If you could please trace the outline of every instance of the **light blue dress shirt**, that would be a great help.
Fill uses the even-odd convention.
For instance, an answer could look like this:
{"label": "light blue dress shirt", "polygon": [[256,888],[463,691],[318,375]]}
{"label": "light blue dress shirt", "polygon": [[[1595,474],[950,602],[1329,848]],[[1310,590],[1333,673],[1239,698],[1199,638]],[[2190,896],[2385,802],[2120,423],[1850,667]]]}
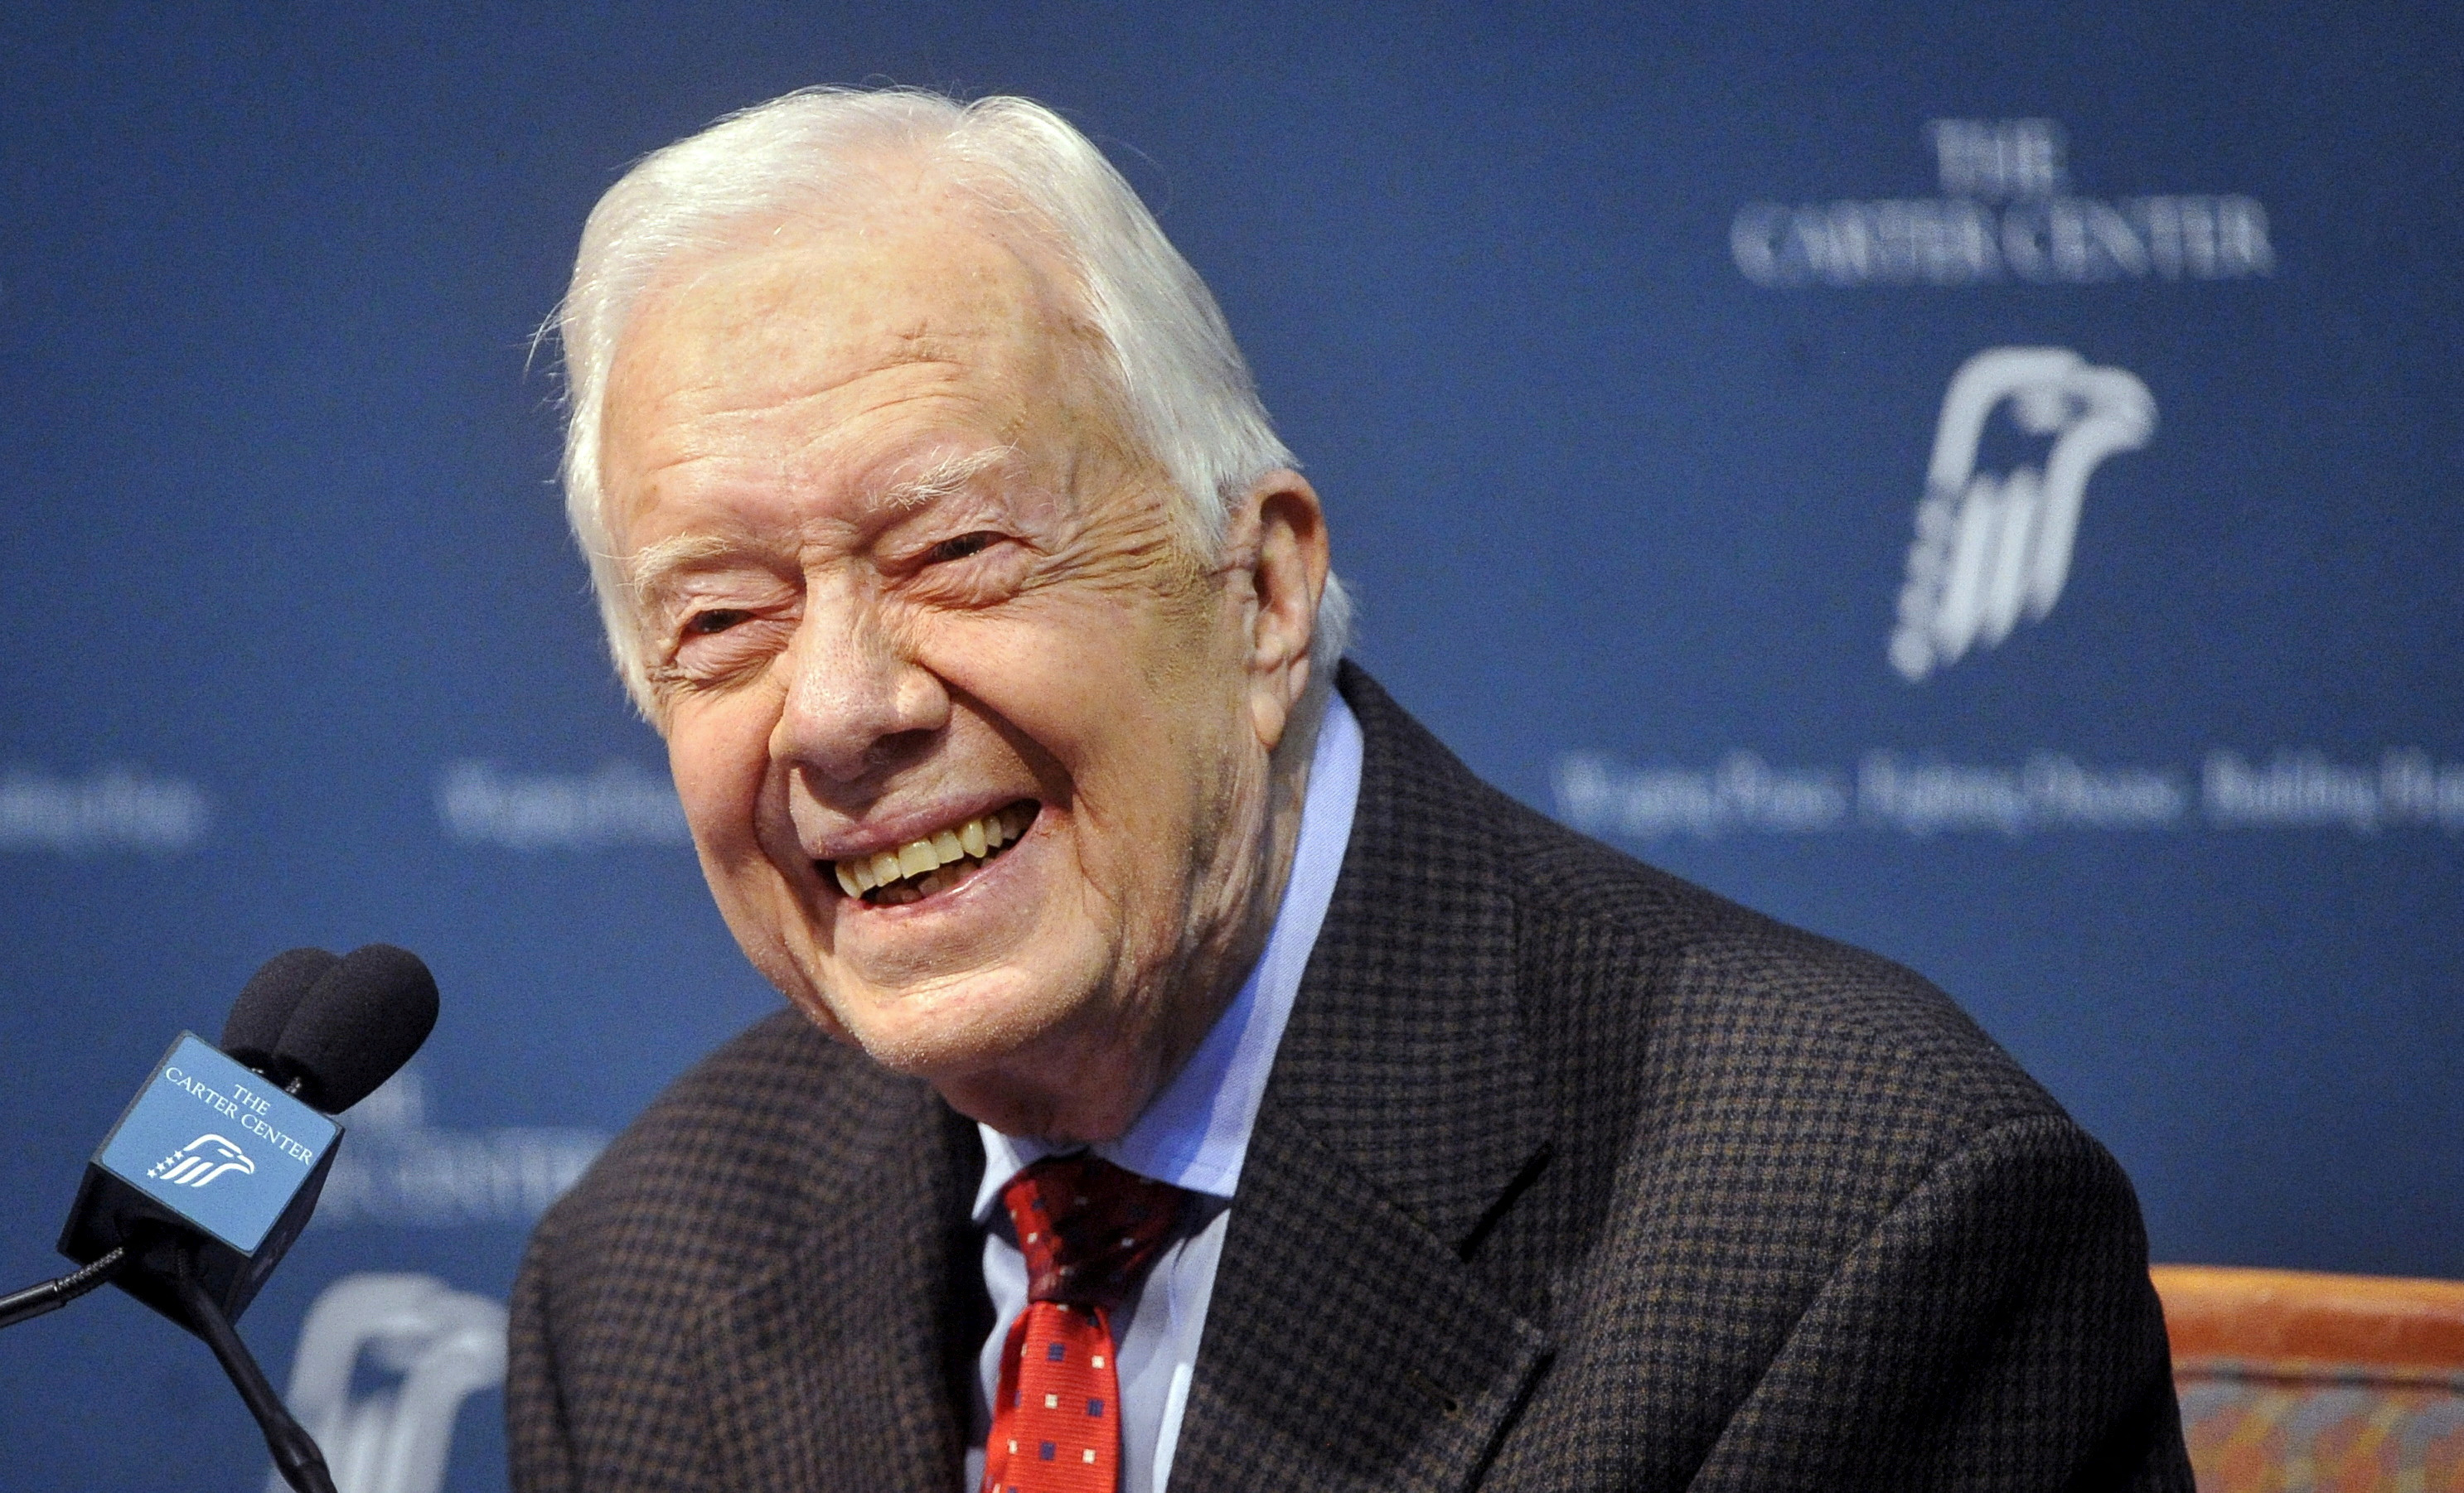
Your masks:
{"label": "light blue dress shirt", "polygon": [[[1333,889],[1350,835],[1360,779],[1362,749],[1358,724],[1340,695],[1331,697],[1314,750],[1293,863],[1266,946],[1245,983],[1185,1065],[1121,1138],[1090,1148],[1118,1166],[1197,1193],[1181,1233],[1160,1252],[1139,1290],[1112,1316],[1123,1437],[1121,1493],[1164,1493],[1233,1200],[1270,1066]],[[987,1159],[973,1216],[985,1232],[982,1266],[996,1323],[980,1350],[966,1489],[981,1486],[984,1445],[1008,1328],[1027,1304],[1026,1268],[999,1200],[1001,1191],[1023,1167],[1062,1149],[979,1126]]]}

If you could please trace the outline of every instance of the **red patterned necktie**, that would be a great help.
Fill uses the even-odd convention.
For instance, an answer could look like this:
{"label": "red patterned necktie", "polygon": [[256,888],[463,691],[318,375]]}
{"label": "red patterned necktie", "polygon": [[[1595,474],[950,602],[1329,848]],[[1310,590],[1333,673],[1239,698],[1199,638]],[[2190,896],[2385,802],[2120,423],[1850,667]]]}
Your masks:
{"label": "red patterned necktie", "polygon": [[1023,1170],[1001,1193],[1028,1269],[1028,1304],[1007,1333],[986,1449],[984,1493],[1118,1493],[1121,1437],[1111,1312],[1133,1291],[1178,1218],[1184,1192],[1086,1154],[1043,1159]]}

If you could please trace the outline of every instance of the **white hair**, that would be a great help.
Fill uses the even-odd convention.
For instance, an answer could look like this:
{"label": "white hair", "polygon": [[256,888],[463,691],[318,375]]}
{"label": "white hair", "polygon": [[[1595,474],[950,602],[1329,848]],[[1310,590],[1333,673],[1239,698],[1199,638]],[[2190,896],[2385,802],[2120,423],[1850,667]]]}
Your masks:
{"label": "white hair", "polygon": [[[1089,140],[1049,109],[1023,98],[990,97],[963,105],[930,91],[805,89],[735,114],[640,161],[599,200],[584,228],[570,290],[552,320],[563,353],[569,412],[562,469],[569,519],[587,559],[615,666],[638,705],[656,719],[645,665],[639,603],[612,532],[599,471],[605,398],[616,348],[640,296],[680,262],[744,246],[752,231],[786,216],[861,208],[851,196],[879,182],[868,166],[891,151],[915,156],[1044,243],[1072,274],[1099,352],[1098,370],[1134,440],[1173,482],[1174,516],[1193,553],[1211,559],[1218,551],[1235,501],[1270,472],[1298,465],[1273,430],[1244,361],[1214,298],[1127,183]],[[1353,606],[1340,582],[1330,574],[1316,615],[1311,695],[1321,695],[1348,641]]]}

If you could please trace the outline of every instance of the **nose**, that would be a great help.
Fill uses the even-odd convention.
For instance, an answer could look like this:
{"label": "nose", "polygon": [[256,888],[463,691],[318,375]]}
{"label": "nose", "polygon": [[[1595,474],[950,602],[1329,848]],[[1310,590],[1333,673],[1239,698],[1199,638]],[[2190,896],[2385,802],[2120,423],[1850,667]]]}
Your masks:
{"label": "nose", "polygon": [[900,628],[867,598],[843,591],[834,593],[808,591],[805,613],[789,647],[785,698],[771,744],[773,759],[801,769],[820,786],[857,787],[925,752],[949,723],[950,699],[940,679],[911,657]]}

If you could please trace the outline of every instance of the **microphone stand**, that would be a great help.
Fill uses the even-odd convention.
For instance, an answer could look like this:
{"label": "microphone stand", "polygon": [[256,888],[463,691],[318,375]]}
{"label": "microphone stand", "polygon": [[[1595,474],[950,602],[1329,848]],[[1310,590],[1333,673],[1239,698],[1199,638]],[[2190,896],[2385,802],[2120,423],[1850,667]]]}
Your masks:
{"label": "microphone stand", "polygon": [[178,1251],[176,1287],[197,1331],[207,1341],[262,1431],[276,1468],[295,1493],[337,1493],[330,1473],[318,1444],[293,1417],[224,1312],[196,1278],[193,1249],[184,1244]]}
{"label": "microphone stand", "polygon": [[[176,1290],[197,1332],[209,1344],[261,1430],[279,1473],[296,1493],[337,1493],[330,1472],[316,1442],[289,1413],[223,1310],[197,1279],[194,1245],[185,1241],[176,1245]],[[118,1245],[90,1263],[66,1276],[0,1297],[0,1329],[58,1308],[110,1281],[127,1261],[126,1247]]]}

